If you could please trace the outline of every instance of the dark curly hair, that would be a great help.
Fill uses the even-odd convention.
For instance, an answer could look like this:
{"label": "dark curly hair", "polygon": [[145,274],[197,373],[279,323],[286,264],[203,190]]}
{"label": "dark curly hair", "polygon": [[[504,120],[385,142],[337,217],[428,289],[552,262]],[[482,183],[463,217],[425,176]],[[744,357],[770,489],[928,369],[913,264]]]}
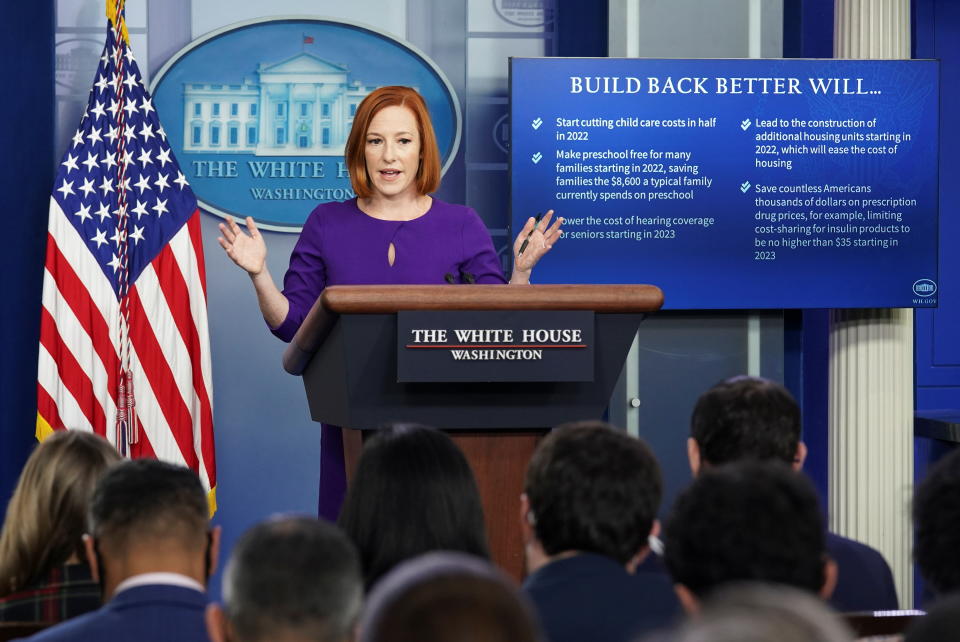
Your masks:
{"label": "dark curly hair", "polygon": [[801,435],[801,416],[799,406],[791,394],[780,384],[760,377],[738,376],[720,382],[703,394],[697,401],[691,419],[691,435],[697,442],[702,460],[712,465],[718,465],[747,458],[763,460],[775,459],[790,463],[794,460]]}
{"label": "dark curly hair", "polygon": [[758,581],[789,585],[818,593],[825,582],[824,563],[826,559],[825,533],[816,492],[809,480],[779,462],[746,461],[707,470],[676,500],[665,530],[665,555],[668,568],[675,582],[684,585],[701,599],[720,585],[735,581]]}
{"label": "dark curly hair", "polygon": [[539,445],[528,466],[524,489],[534,515],[536,535],[548,556],[572,550],[603,554],[625,564],[644,547],[661,501],[662,487],[660,468],[650,448],[642,441],[597,420],[559,425]]}

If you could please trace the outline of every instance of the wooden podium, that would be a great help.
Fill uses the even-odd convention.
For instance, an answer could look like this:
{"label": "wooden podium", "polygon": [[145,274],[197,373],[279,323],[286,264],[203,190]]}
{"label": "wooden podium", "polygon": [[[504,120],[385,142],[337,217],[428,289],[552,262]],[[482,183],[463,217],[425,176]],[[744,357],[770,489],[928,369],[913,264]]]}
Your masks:
{"label": "wooden podium", "polygon": [[[539,439],[551,426],[570,421],[602,417],[640,322],[646,314],[660,309],[664,295],[655,285],[389,285],[385,286],[332,286],[325,289],[284,354],[284,368],[292,374],[302,375],[313,420],[344,427],[344,455],[349,478],[361,451],[363,434],[391,421],[416,422],[444,429],[464,451],[476,475],[483,502],[492,554],[496,563],[517,579],[523,576],[523,550],[519,519],[519,502],[526,466]],[[545,314],[578,311],[592,312],[593,366],[588,380],[549,380],[526,381],[431,381],[429,371],[412,383],[398,379],[398,314],[409,311],[438,311],[440,315],[497,311],[500,319],[535,311]]]}

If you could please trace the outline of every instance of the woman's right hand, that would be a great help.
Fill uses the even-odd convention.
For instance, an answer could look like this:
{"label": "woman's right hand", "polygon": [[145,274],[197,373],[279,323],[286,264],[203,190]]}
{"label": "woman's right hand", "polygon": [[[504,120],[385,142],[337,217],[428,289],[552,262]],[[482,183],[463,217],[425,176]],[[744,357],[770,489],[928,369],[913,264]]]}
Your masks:
{"label": "woman's right hand", "polygon": [[258,276],[264,270],[267,250],[265,243],[251,216],[246,218],[247,233],[242,230],[232,218],[228,216],[225,223],[219,224],[219,229],[222,235],[218,240],[228,256],[234,263],[246,271],[252,277]]}

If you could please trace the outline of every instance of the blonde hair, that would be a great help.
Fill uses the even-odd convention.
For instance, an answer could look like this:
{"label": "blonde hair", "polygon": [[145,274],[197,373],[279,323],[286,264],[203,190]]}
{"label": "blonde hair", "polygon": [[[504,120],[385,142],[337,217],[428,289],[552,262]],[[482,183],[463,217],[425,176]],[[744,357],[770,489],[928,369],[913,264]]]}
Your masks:
{"label": "blonde hair", "polygon": [[36,447],[24,466],[7,509],[0,538],[0,597],[21,590],[46,576],[52,569],[63,564],[74,554],[83,559],[82,535],[84,531],[87,506],[96,484],[110,465],[121,460],[116,450],[104,439],[92,433],[76,430],[64,430],[56,432]]}

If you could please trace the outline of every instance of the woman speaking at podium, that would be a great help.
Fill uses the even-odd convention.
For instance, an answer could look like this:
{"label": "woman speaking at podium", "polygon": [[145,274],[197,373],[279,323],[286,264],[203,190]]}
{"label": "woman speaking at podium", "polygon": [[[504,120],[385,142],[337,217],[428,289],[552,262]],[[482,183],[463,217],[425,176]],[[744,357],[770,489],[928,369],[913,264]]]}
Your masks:
{"label": "woman speaking at podium", "polygon": [[[375,90],[359,104],[346,145],[345,160],[356,199],[320,204],[310,214],[292,254],[281,292],[266,267],[266,245],[251,216],[246,219],[246,233],[230,217],[219,228],[223,236],[218,239],[230,259],[250,275],[265,322],[276,336],[289,342],[326,285],[357,284],[507,283],[487,229],[475,211],[469,207],[445,203],[429,195],[440,185],[440,155],[426,103],[414,89],[389,85]],[[562,217],[551,223],[552,209],[542,219],[530,217],[515,240],[512,284],[527,284],[534,266],[561,236]],[[322,426],[320,515],[335,521],[345,490],[345,481],[341,430],[335,426]]]}

